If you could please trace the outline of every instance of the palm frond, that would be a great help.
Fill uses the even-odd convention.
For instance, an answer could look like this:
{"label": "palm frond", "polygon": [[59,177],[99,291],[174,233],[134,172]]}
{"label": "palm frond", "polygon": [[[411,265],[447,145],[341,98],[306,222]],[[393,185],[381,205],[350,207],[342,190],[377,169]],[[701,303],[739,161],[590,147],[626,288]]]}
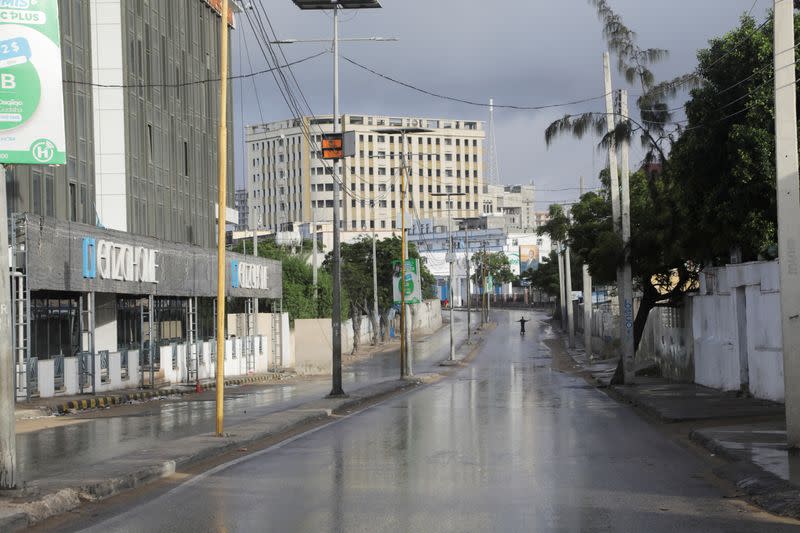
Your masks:
{"label": "palm frond", "polygon": [[580,115],[566,115],[550,124],[545,131],[545,140],[548,148],[557,137],[565,134],[569,134],[578,139],[582,139],[587,133],[593,131],[597,134],[601,134],[604,128],[605,122],[605,115],[594,113],[588,113]]}

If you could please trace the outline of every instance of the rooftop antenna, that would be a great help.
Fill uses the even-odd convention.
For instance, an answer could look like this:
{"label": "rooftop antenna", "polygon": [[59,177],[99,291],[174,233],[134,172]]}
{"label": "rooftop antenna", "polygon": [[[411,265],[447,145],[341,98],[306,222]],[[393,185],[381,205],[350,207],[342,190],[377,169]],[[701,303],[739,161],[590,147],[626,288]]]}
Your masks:
{"label": "rooftop antenna", "polygon": [[494,118],[494,107],[493,98],[490,98],[489,103],[490,114],[489,127],[489,184],[494,185],[498,185],[500,182],[500,174],[496,143],[496,136]]}

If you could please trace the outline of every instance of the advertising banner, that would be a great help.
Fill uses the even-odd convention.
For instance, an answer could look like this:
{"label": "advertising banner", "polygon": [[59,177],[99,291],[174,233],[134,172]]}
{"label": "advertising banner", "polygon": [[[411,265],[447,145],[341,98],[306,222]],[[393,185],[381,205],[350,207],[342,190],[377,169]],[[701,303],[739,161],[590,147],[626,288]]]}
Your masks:
{"label": "advertising banner", "polygon": [[419,266],[418,260],[412,259],[406,260],[405,273],[405,284],[401,283],[401,262],[397,261],[393,262],[393,300],[395,304],[401,304],[401,290],[405,289],[405,304],[414,304],[421,303],[422,299],[422,291]]}
{"label": "advertising banner", "polygon": [[59,20],[57,0],[0,0],[0,164],[36,164],[59,165],[66,163],[66,155]]}
{"label": "advertising banner", "polygon": [[520,262],[520,269],[521,273],[530,270],[538,270],[540,262],[540,253],[538,245],[521,245],[519,258]]}

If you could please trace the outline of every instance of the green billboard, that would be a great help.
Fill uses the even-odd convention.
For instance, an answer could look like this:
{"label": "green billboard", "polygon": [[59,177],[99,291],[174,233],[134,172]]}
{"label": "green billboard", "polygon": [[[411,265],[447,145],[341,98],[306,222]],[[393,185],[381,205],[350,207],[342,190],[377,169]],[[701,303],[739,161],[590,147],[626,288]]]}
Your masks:
{"label": "green billboard", "polygon": [[415,259],[408,259],[405,263],[405,283],[401,283],[401,261],[393,261],[393,300],[396,305],[401,303],[403,288],[405,293],[405,304],[419,304],[422,300],[422,291],[419,267],[419,261]]}
{"label": "green billboard", "polygon": [[0,164],[37,164],[58,165],[66,163],[62,77],[58,0],[0,0]]}

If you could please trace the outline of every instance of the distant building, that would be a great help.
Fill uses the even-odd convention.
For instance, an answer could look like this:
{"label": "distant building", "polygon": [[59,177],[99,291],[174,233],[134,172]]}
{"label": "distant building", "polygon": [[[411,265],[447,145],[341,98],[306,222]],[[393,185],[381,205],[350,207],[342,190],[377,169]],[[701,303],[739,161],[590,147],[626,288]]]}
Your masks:
{"label": "distant building", "polygon": [[236,231],[243,231],[248,229],[248,220],[249,216],[248,201],[248,191],[245,189],[238,189],[235,193],[234,204],[235,202],[235,208],[238,213],[238,222],[235,228]]}
{"label": "distant building", "polygon": [[[390,232],[397,228],[401,205],[401,153],[407,154],[407,209],[412,220],[448,216],[460,218],[480,215],[484,191],[483,161],[484,125],[479,121],[357,115],[345,115],[343,119],[343,130],[356,132],[355,156],[347,158],[345,166],[335,168],[345,186],[340,198],[341,230],[350,232],[375,231]],[[329,115],[289,120],[246,127],[245,133],[247,148],[247,185],[249,194],[250,224],[261,222],[262,227],[281,233],[286,228],[315,221],[319,224],[333,221],[333,164],[321,159],[321,135],[333,131],[333,118]],[[421,128],[425,131],[407,135],[405,147],[399,134],[380,133],[381,129]],[[450,192],[455,193],[449,210],[446,197],[433,195]]]}
{"label": "distant building", "polygon": [[521,233],[536,231],[535,190],[534,185],[486,185],[483,206],[483,215],[500,215],[505,218],[507,231]]}
{"label": "distant building", "polygon": [[550,218],[549,212],[545,211],[543,212],[535,212],[536,228],[538,228],[544,225],[549,222]]}

